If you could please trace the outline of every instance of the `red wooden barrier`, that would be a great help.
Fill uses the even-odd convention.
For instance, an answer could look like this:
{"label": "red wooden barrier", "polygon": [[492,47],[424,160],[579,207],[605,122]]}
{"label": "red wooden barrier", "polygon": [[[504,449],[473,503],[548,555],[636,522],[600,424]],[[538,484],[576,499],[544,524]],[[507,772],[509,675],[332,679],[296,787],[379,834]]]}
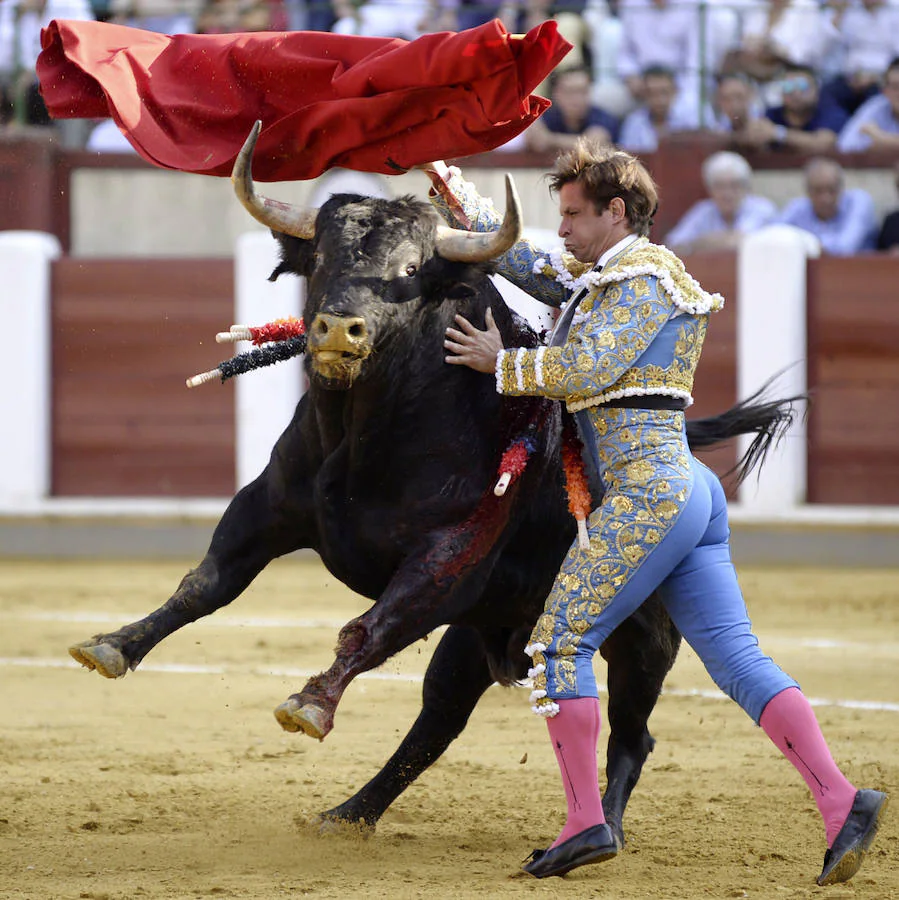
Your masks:
{"label": "red wooden barrier", "polygon": [[808,500],[813,503],[899,505],[899,298],[897,294],[899,258],[872,255],[852,258],[824,257],[809,263],[808,332],[808,383],[813,395],[809,419]]}
{"label": "red wooden barrier", "polygon": [[233,262],[229,260],[78,260],[64,257],[53,266],[52,340],[53,380],[52,425],[52,491],[57,496],[231,496],[235,489],[234,385],[189,391],[184,378],[213,367],[230,353],[214,342],[214,334],[233,318]]}

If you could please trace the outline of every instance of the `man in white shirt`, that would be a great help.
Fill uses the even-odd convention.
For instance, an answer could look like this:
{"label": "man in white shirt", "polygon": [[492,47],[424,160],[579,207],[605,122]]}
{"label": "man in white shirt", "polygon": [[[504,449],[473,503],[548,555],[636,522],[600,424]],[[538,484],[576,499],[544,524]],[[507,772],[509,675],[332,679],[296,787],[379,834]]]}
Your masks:
{"label": "man in white shirt", "polygon": [[0,92],[8,104],[25,104],[14,111],[14,115],[31,125],[50,125],[50,120],[38,90],[35,67],[41,49],[40,32],[54,19],[94,20],[94,15],[88,0],[0,0]]}

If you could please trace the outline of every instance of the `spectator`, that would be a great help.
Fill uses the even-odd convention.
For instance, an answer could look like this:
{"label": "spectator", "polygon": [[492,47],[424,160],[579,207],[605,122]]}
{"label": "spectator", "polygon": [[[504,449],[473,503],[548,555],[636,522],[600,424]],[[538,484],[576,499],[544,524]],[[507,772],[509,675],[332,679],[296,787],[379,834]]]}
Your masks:
{"label": "spectator", "polygon": [[107,9],[112,21],[119,24],[164,34],[195,33],[197,29],[197,21],[204,6],[203,0],[109,0]]}
{"label": "spectator", "polygon": [[764,117],[749,122],[747,127],[739,136],[738,144],[745,148],[786,148],[809,154],[822,153],[832,149],[836,144],[837,136],[847,121],[846,113],[838,107],[821,99],[814,71],[804,66],[790,66],[784,70],[784,74],[778,85],[783,99],[781,105],[768,108]]}
{"label": "spectator", "polygon": [[507,2],[507,0],[431,0],[429,15],[426,30],[432,32],[448,30],[459,31],[477,27],[495,18],[499,18],[510,31],[514,31],[518,15],[518,2]]}
{"label": "spectator", "polygon": [[899,7],[882,0],[861,0],[854,3],[839,6],[834,14],[833,24],[836,30],[836,43],[833,49],[840,59],[839,73],[824,84],[821,92],[851,115],[865,102],[879,93],[881,77],[892,59],[899,56]]}
{"label": "spectator", "polygon": [[841,152],[863,152],[869,150],[899,150],[899,56],[890,62],[883,79],[882,94],[871,98],[861,106],[844,127],[838,138],[837,149]]}
{"label": "spectator", "polygon": [[53,19],[93,20],[93,12],[88,0],[0,0],[0,122],[14,118],[26,125],[47,126],[53,125],[40,94],[35,69],[36,61],[41,49],[40,32]]}
{"label": "spectator", "polygon": [[578,137],[583,135],[601,143],[612,143],[617,137],[619,123],[614,116],[591,104],[591,83],[589,70],[583,67],[557,69],[550,78],[550,95],[553,105],[525,131],[525,148],[534,152],[564,151],[573,148]]}
{"label": "spectator", "polygon": [[874,202],[865,190],[844,188],[842,167],[834,160],[817,157],[809,161],[805,167],[806,197],[797,198],[788,203],[778,221],[810,232],[820,240],[823,251],[829,254],[846,256],[874,248],[874,239],[877,229]]}
{"label": "spectator", "polygon": [[620,118],[634,107],[634,100],[619,74],[618,67],[619,50],[624,37],[620,17],[616,14],[618,3],[614,0],[589,0],[584,9],[583,19],[589,31],[590,38],[587,53],[592,73],[594,100]]}
{"label": "spectator", "polygon": [[[886,215],[880,229],[876,245],[877,249],[881,251],[885,251],[893,255],[899,255],[899,209],[890,212]],[[895,169],[895,181],[897,192],[899,192],[899,163],[897,163]]]}
{"label": "spectator", "polygon": [[676,108],[674,103],[677,92],[674,74],[669,70],[654,66],[644,73],[642,93],[645,99],[643,105],[628,114],[622,124],[618,140],[620,146],[635,153],[656,151],[660,139],[673,132],[695,129],[695,118],[681,108]]}
{"label": "spectator", "polygon": [[724,73],[718,77],[713,100],[713,114],[710,130],[732,134],[736,138],[743,134],[750,122],[762,116],[764,111],[754,84],[748,77],[741,73]]}
{"label": "spectator", "polygon": [[304,30],[326,32],[332,31],[335,25],[341,18],[352,17],[355,6],[352,0],[306,0],[296,0],[288,6],[295,24],[292,30]]}
{"label": "spectator", "polygon": [[775,204],[767,198],[750,194],[752,169],[743,157],[733,152],[722,151],[710,155],[702,164],[702,177],[710,197],[699,201],[689,209],[668,235],[664,243],[680,255],[702,250],[735,250],[744,234],[757,230],[773,222],[778,214]]}
{"label": "spectator", "polygon": [[586,67],[588,71],[588,78],[592,83],[590,39],[589,27],[583,16],[586,0],[523,0],[513,31],[517,33],[526,33],[548,20],[556,21],[559,33],[572,44],[572,48],[560,64],[560,68],[569,68]]}
{"label": "spectator", "polygon": [[342,8],[343,14],[334,25],[332,30],[336,33],[369,37],[394,37],[413,41],[425,31],[430,29],[429,7],[426,0],[366,0],[357,6],[349,2]]}
{"label": "spectator", "polygon": [[672,73],[677,87],[677,106],[683,105],[682,116],[693,116],[690,127],[697,127],[699,120],[701,71],[716,72],[727,46],[719,40],[719,17],[727,11],[714,3],[703,5],[673,0],[621,0],[618,5],[621,24],[621,38],[617,53],[618,76],[628,88],[634,103],[645,102],[645,71],[663,69]]}
{"label": "spectator", "polygon": [[200,33],[213,34],[266,31],[283,31],[287,26],[287,9],[282,0],[208,0],[197,18],[197,29]]}
{"label": "spectator", "polygon": [[724,71],[740,71],[761,83],[766,84],[776,79],[785,65],[809,67],[814,71],[820,64],[827,44],[827,22],[816,0],[762,0],[762,2],[753,2],[744,14],[741,45],[725,58]]}

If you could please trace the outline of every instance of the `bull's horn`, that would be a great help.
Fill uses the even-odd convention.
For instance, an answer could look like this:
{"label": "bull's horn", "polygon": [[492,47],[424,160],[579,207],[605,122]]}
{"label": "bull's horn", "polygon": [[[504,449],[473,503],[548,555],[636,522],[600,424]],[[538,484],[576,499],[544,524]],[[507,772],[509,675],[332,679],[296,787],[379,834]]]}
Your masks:
{"label": "bull's horn", "polygon": [[231,176],[236,195],[242,204],[255,219],[276,232],[294,236],[299,238],[310,239],[314,236],[315,222],[318,210],[314,208],[300,207],[267,198],[256,193],[251,172],[251,160],[262,125],[261,121],[257,120],[235,161]]}
{"label": "bull's horn", "polygon": [[464,231],[440,225],[437,232],[437,252],[446,259],[459,261],[480,262],[496,258],[512,247],[521,236],[522,226],[521,205],[514,182],[510,174],[506,174],[506,212],[502,224],[498,230],[484,233]]}

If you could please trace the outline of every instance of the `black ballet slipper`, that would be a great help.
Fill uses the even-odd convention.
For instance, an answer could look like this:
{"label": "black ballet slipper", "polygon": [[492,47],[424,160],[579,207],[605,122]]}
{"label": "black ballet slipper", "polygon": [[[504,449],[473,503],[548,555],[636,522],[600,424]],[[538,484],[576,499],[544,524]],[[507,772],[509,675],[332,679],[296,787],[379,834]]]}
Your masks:
{"label": "black ballet slipper", "polygon": [[577,867],[610,859],[617,854],[617,845],[610,827],[604,823],[584,830],[555,847],[543,850],[535,849],[522,866],[524,871],[538,878],[563,875]]}
{"label": "black ballet slipper", "polygon": [[830,848],[826,852],[822,871],[817,880],[817,884],[823,886],[846,882],[858,871],[877,833],[881,818],[888,804],[888,798],[885,793],[874,790],[859,790],[856,794],[849,815]]}

